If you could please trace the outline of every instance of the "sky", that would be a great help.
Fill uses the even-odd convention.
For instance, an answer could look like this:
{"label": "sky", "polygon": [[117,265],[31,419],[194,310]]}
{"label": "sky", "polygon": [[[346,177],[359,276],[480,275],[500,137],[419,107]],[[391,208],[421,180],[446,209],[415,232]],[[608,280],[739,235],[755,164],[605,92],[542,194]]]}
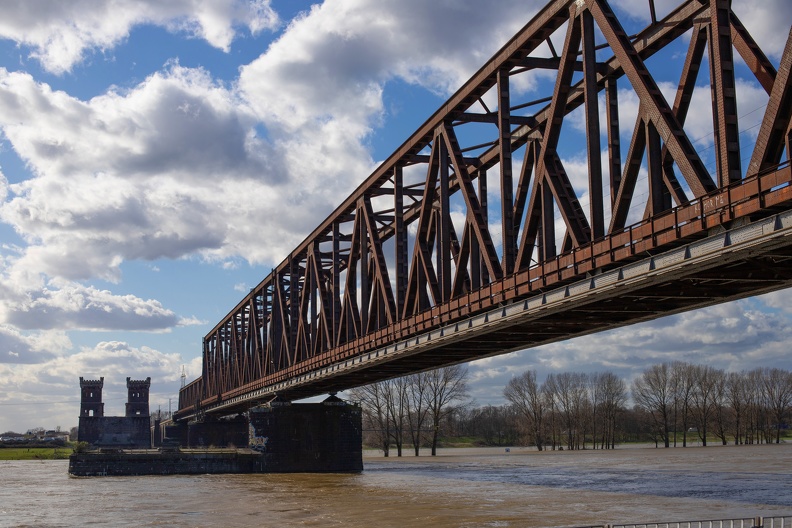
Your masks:
{"label": "sky", "polygon": [[[544,5],[544,0],[401,0],[327,0],[321,3],[290,0],[114,0],[31,0],[6,4],[0,23],[0,431],[77,426],[79,410],[79,377],[105,379],[105,415],[124,415],[126,378],[151,379],[151,411],[175,409],[183,373],[188,383],[201,374],[201,338],[422,123]],[[503,404],[502,390],[510,377],[535,368],[541,379],[549,373],[613,371],[629,382],[650,364],[681,359],[734,371],[763,367],[791,368],[792,312],[789,293],[784,291],[543,347],[482,360],[470,365],[471,396],[476,404]],[[735,1],[734,10],[773,62],[777,64],[792,22],[787,0]],[[768,99],[743,64],[737,66],[741,145],[747,158]],[[686,128],[702,154],[712,159],[708,76],[703,74]],[[685,37],[668,49],[668,64],[656,60],[652,70],[667,97],[672,97],[687,45]],[[646,0],[611,0],[618,15],[639,30],[650,20]],[[560,153],[572,176],[585,169],[585,143],[574,140]],[[634,117],[638,102],[626,87],[620,95],[620,111]],[[515,89],[529,95],[553,80],[540,77]],[[570,115],[571,135],[582,132],[581,116]],[[656,0],[659,17],[668,12],[677,2]]]}

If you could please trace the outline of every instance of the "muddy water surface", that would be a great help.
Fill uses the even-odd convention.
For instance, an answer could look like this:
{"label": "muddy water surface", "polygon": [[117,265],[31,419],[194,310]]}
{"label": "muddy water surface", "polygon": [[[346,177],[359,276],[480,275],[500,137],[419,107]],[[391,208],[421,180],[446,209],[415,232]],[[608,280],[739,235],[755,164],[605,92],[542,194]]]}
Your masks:
{"label": "muddy water surface", "polygon": [[792,444],[755,446],[660,449],[618,448],[614,451],[538,452],[521,448],[501,449],[445,450],[436,457],[383,458],[367,452],[363,474],[225,475],[145,477],[68,478],[66,461],[0,462],[0,526],[302,526],[403,527],[418,526],[459,527],[494,526],[546,527],[594,524],[792,515]]}

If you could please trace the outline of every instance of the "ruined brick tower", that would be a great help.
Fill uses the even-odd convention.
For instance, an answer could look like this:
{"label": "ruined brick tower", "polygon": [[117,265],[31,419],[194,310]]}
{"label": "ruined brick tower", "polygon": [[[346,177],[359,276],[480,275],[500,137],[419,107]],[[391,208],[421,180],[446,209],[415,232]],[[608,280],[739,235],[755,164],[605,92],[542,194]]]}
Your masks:
{"label": "ruined brick tower", "polygon": [[126,380],[128,392],[128,397],[126,405],[126,417],[149,416],[149,394],[151,377],[147,377],[146,380],[132,380],[128,376]]}
{"label": "ruined brick tower", "polygon": [[102,400],[103,377],[98,380],[86,380],[80,377],[81,399],[78,434],[78,441],[85,442],[97,447],[126,448],[150,448],[151,442],[149,404],[150,377],[143,380],[134,380],[127,378],[128,397],[125,416],[105,416]]}
{"label": "ruined brick tower", "polygon": [[81,402],[80,417],[100,417],[104,416],[104,405],[102,401],[103,377],[98,380],[86,380],[80,376],[81,398]]}

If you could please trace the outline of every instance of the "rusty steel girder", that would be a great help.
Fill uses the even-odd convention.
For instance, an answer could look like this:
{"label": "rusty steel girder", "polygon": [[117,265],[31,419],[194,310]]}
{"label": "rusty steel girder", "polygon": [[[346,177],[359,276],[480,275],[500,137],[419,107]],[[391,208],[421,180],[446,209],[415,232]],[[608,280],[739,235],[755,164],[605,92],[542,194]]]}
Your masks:
{"label": "rusty steel girder", "polygon": [[[652,22],[636,35],[628,35],[605,0],[557,0],[549,3],[400,147],[223,319],[204,337],[203,376],[181,390],[179,408],[182,415],[435,327],[464,319],[505,302],[513,302],[536,292],[706,235],[713,227],[730,225],[735,219],[755,219],[792,203],[792,170],[788,164],[790,144],[792,30],[777,71],[731,10],[729,0],[686,0],[660,21],[656,19],[651,0]],[[747,171],[742,172],[733,55],[736,50],[770,98]],[[716,169],[711,175],[683,128],[705,54],[709,63]],[[580,106],[585,118],[588,188],[575,190],[558,150],[563,121]],[[645,63],[649,58],[689,31],[691,36],[674,101],[669,105]],[[546,69],[557,73],[553,91],[545,97],[517,101],[523,95],[511,88],[515,78]],[[629,145],[620,145],[618,86],[630,87],[638,96],[640,106]],[[488,207],[488,177],[498,173],[500,211],[494,216]],[[608,156],[605,168],[601,161],[600,113],[604,114]],[[644,167],[648,192],[644,201],[634,193]],[[394,375],[384,370],[353,381],[362,384]],[[556,31],[566,33],[560,54],[550,39]],[[639,222],[628,225],[630,209],[643,210]],[[605,42],[594,42],[597,27]],[[516,169],[515,154],[525,161]],[[579,196],[589,195],[586,208]],[[474,349],[464,357],[477,357]]]}

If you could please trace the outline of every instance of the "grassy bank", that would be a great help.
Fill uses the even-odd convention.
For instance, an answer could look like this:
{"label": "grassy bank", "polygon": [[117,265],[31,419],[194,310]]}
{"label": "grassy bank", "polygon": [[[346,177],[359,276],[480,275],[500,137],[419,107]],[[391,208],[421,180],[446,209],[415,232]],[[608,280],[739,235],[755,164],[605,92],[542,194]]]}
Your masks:
{"label": "grassy bank", "polygon": [[0,460],[41,460],[66,459],[72,453],[72,449],[68,447],[47,448],[41,447],[14,447],[12,448],[4,448],[0,449]]}

